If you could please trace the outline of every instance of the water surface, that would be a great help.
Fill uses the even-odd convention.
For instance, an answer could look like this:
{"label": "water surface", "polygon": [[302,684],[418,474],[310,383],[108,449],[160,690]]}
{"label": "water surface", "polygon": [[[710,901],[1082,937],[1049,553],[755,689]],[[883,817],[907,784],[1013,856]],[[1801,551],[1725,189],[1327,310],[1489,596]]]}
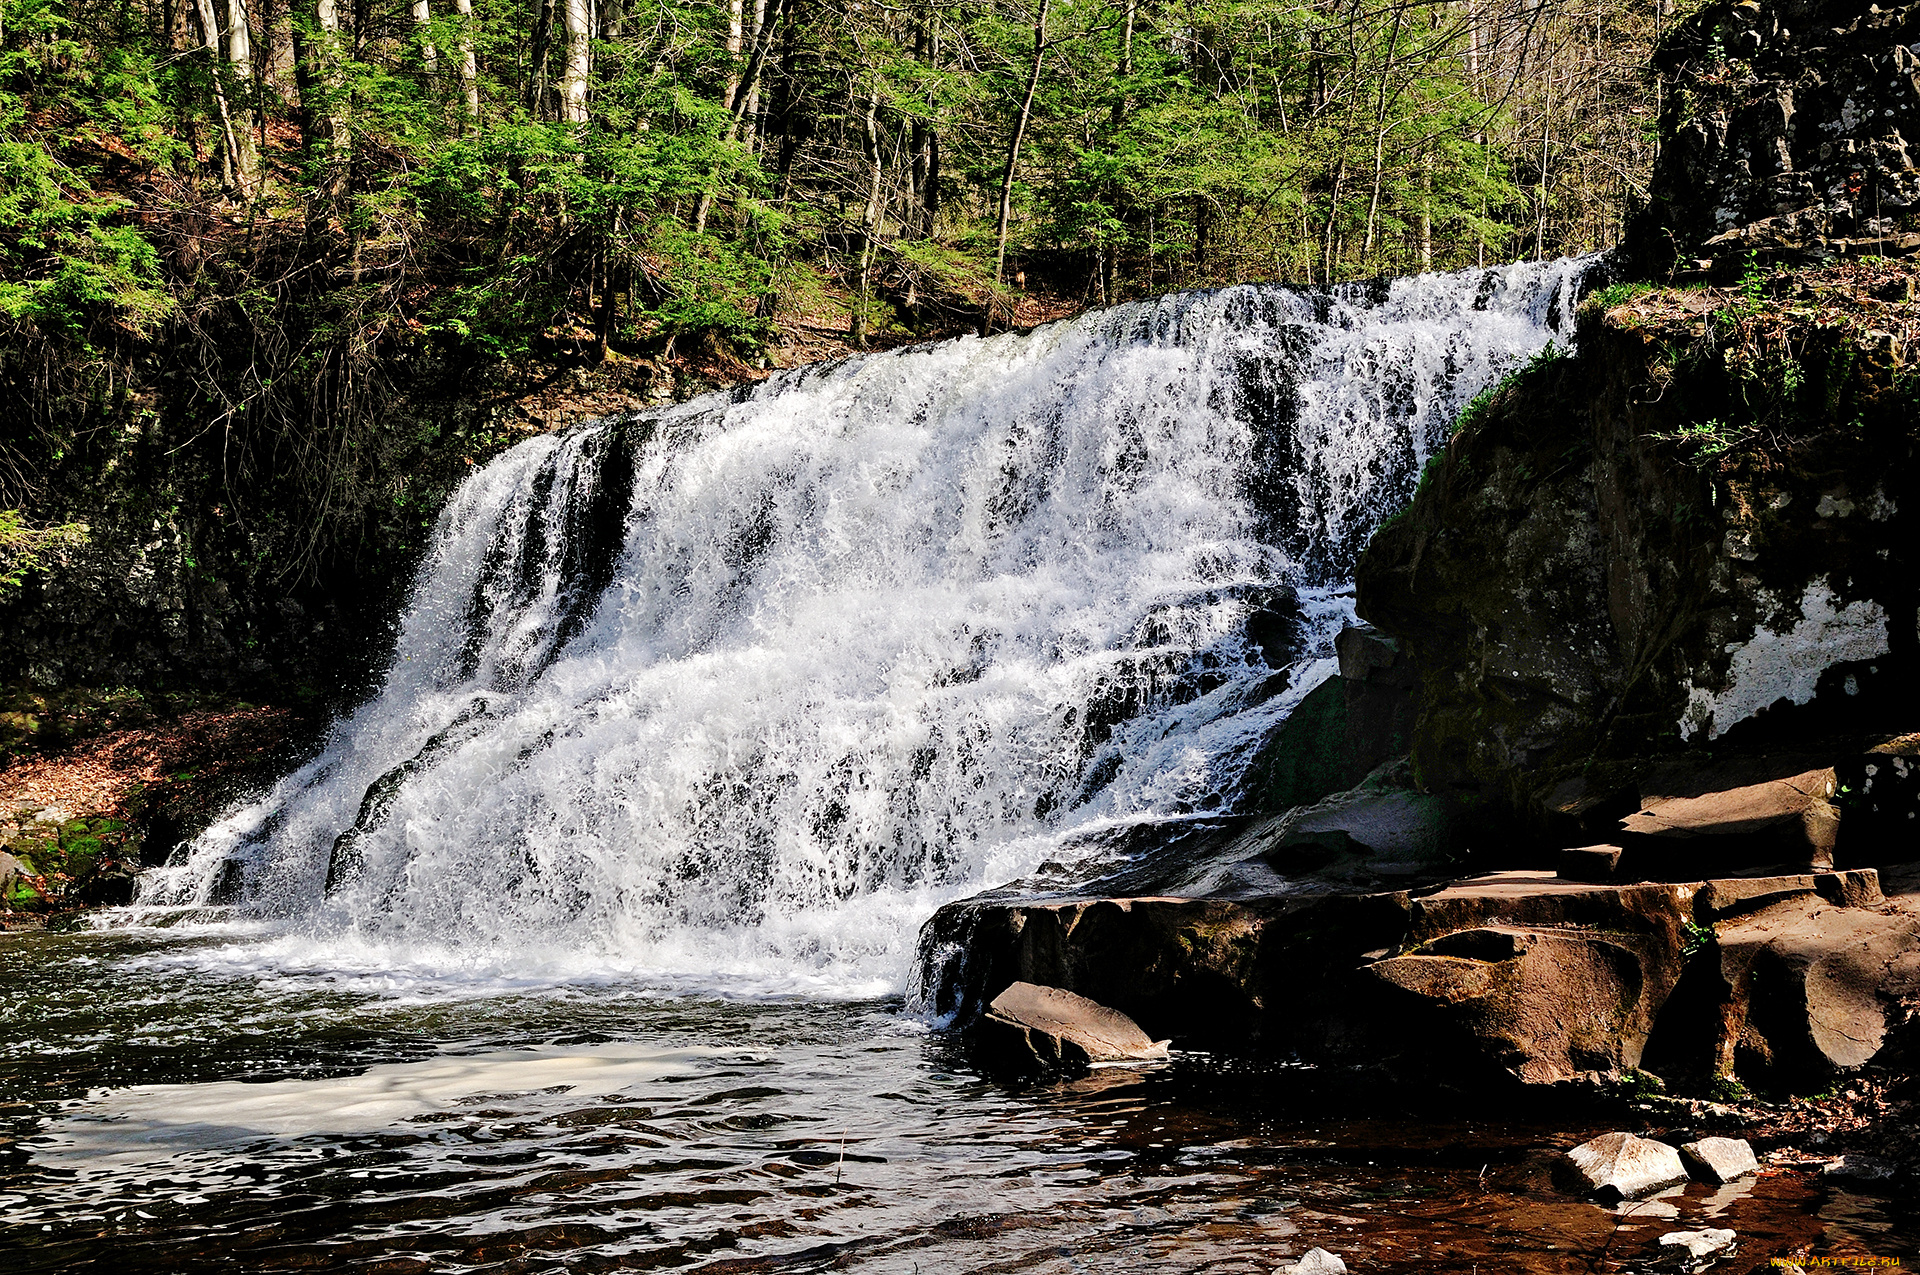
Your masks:
{"label": "water surface", "polygon": [[1431,1104],[1419,1111],[1312,1070],[1186,1053],[1169,1064],[1022,1086],[979,1075],[896,1001],[729,1000],[622,983],[515,986],[492,971],[486,981],[256,969],[240,959],[260,937],[126,932],[0,935],[0,1067],[7,1145],[0,1161],[0,1267],[9,1271],[144,1270],[595,1271],[1276,1271],[1315,1244],[1341,1254],[1355,1271],[1636,1271],[1662,1232],[1714,1223],[1741,1231],[1743,1256],[1718,1270],[1754,1270],[1781,1251],[1860,1256],[1915,1252],[1916,1222],[1888,1201],[1784,1173],[1717,1193],[1701,1187],[1615,1213],[1555,1192],[1546,1170],[1553,1151],[1600,1130],[1589,1124],[1508,1119]]}

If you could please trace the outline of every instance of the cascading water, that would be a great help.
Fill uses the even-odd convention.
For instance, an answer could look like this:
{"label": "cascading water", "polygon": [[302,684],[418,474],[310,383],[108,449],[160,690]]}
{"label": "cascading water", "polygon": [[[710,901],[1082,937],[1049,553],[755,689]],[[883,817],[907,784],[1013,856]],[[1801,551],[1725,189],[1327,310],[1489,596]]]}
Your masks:
{"label": "cascading water", "polygon": [[1312,292],[1251,285],[1124,306],[1023,334],[962,340],[802,370],[647,416],[597,422],[521,444],[470,477],[443,512],[380,693],[338,725],[318,759],[226,817],[147,883],[132,920],[208,906],[274,922],[265,958],[278,964],[549,978],[609,973],[716,990],[870,994],[904,982],[917,927],[941,901],[1028,872],[1077,833],[1110,822],[1230,809],[1252,748],[1330,668],[1331,637],[1350,614],[1350,565],[1380,519],[1406,501],[1424,463],[1467,398],[1569,328],[1583,260]]}

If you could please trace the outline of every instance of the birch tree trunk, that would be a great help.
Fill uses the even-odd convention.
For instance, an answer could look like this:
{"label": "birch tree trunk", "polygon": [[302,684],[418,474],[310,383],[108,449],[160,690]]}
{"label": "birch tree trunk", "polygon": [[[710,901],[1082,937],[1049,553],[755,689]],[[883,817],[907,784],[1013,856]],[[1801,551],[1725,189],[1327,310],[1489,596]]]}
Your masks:
{"label": "birch tree trunk", "polygon": [[221,47],[221,33],[212,0],[195,0],[195,11],[200,25],[203,46],[208,54],[221,148],[221,180],[223,187],[245,194],[248,169],[242,139],[250,144],[251,136],[237,128],[225,88],[225,60]]}
{"label": "birch tree trunk", "polygon": [[587,119],[587,98],[591,68],[592,0],[564,0],[564,18],[566,34],[566,58],[560,93],[562,118],[566,123],[583,124]]}
{"label": "birch tree trunk", "polygon": [[880,101],[877,89],[868,97],[862,123],[862,149],[869,168],[869,184],[861,221],[862,239],[857,276],[858,298],[850,326],[850,342],[860,349],[867,345],[871,271],[876,254],[876,241],[880,219],[883,175],[882,156],[877,120]]}
{"label": "birch tree trunk", "polygon": [[[254,83],[254,69],[249,22],[244,0],[227,0],[227,56],[235,83],[251,95]],[[256,136],[258,121],[251,107],[243,103],[234,113],[232,129],[237,148],[235,159],[241,190],[249,199],[259,192],[262,176]]]}
{"label": "birch tree trunk", "polygon": [[474,22],[472,0],[454,0],[454,8],[461,21],[458,43],[460,80],[465,114],[470,120],[478,120],[480,113],[479,95],[477,79],[477,63],[472,26]]}
{"label": "birch tree trunk", "polygon": [[[1000,185],[996,230],[996,251],[994,279],[996,290],[1003,281],[1006,247],[1010,228],[1011,195],[1019,154],[1029,123],[1046,50],[1046,26],[1050,11],[1050,0],[1041,0],[1035,17],[1033,54],[1025,93],[1016,120]],[[988,327],[992,323],[989,312]]]}
{"label": "birch tree trunk", "polygon": [[429,25],[431,21],[430,0],[412,0],[410,11],[420,42],[419,54],[422,68],[431,76],[437,69],[437,52],[428,34]]}

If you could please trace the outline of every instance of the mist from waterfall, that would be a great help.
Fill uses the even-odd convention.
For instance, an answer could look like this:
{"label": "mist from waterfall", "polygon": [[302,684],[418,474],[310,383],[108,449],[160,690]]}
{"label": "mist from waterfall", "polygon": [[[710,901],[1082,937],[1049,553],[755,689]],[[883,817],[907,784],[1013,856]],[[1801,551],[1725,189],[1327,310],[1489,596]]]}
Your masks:
{"label": "mist from waterfall", "polygon": [[723,994],[875,995],[903,985],[919,925],[943,901],[1032,871],[1078,833],[1117,822],[1233,809],[1253,749],[1331,667],[1331,638],[1351,616],[1351,566],[1376,525],[1404,502],[1465,401],[1571,327],[1583,259],[1315,291],[1248,285],[1122,306],[1021,334],[963,339],[783,373],[755,386],[527,440],[471,475],[443,510],[379,692],[336,725],[319,756],[258,799],[239,805],[147,882],[124,923],[224,924],[249,930],[220,960],[373,979],[559,980],[610,976]]}

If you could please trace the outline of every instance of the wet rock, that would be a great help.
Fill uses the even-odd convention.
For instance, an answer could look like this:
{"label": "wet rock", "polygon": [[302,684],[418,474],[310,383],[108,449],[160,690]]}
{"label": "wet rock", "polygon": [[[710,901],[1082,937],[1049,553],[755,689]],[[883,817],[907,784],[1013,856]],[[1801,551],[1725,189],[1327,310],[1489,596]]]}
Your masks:
{"label": "wet rock", "polygon": [[1684,1161],[1697,1179],[1718,1184],[1727,1184],[1758,1170],[1758,1162],[1747,1140],[1722,1137],[1709,1137],[1682,1144],[1680,1148]]}
{"label": "wet rock", "polygon": [[1673,1232],[1662,1236],[1659,1241],[1659,1262],[1663,1267],[1687,1270],[1698,1270],[1731,1253],[1736,1244],[1737,1236],[1733,1230],[1709,1228],[1695,1231]]}
{"label": "wet rock", "polygon": [[121,860],[111,860],[98,863],[72,886],[71,894],[76,901],[86,906],[124,906],[132,902],[137,892],[138,869],[134,864]]}
{"label": "wet rock", "polygon": [[1881,1181],[1894,1177],[1895,1169],[1890,1162],[1871,1155],[1855,1153],[1842,1156],[1827,1162],[1822,1167],[1823,1175],[1867,1181]]}
{"label": "wet rock", "polygon": [[1168,1058],[1168,1041],[1152,1041],[1130,1017],[1087,998],[1058,988],[1015,982],[993,1000],[979,1027],[980,1038],[987,1051],[1003,1060],[1021,1064],[1084,1066],[1091,1063],[1160,1060]]}
{"label": "wet rock", "polygon": [[1567,1160],[1585,1192],[1621,1199],[1637,1199],[1688,1180],[1678,1151],[1666,1144],[1621,1132],[1601,1136],[1568,1151]]}
{"label": "wet rock", "polygon": [[1420,698],[1411,667],[1399,655],[1394,640],[1372,629],[1348,627],[1337,639],[1341,674],[1315,687],[1262,744],[1249,765],[1245,782],[1248,809],[1271,812],[1308,804],[1355,786],[1383,764],[1406,753]]}
{"label": "wet rock", "polygon": [[1296,1263],[1288,1269],[1295,1275],[1345,1275],[1348,1269],[1343,1259],[1322,1248],[1316,1247],[1311,1249]]}

